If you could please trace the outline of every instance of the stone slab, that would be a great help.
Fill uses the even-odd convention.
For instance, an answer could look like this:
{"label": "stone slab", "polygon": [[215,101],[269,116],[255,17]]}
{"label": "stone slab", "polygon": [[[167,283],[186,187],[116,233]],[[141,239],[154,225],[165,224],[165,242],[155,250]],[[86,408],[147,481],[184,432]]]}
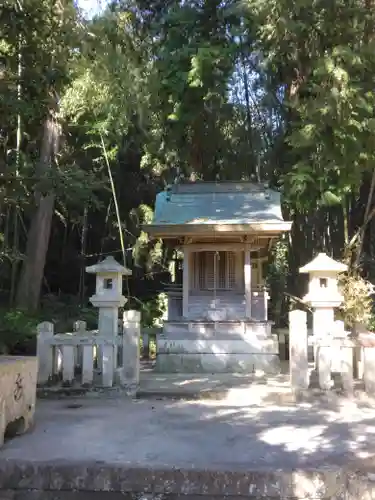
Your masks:
{"label": "stone slab", "polygon": [[278,354],[244,353],[239,352],[233,353],[220,352],[218,350],[215,352],[193,353],[187,352],[183,353],[165,352],[158,352],[155,367],[155,371],[169,373],[207,373],[211,374],[230,373],[244,373],[251,374],[257,370],[261,370],[269,374],[275,374],[280,372],[280,362]]}
{"label": "stone slab", "polygon": [[0,490],[11,491],[70,491],[93,492],[115,492],[149,495],[155,498],[158,494],[168,498],[179,495],[186,497],[196,497],[200,496],[221,498],[230,496],[252,498],[340,498],[346,485],[346,473],[339,469],[328,470],[320,469],[305,471],[278,471],[262,470],[232,471],[216,471],[201,469],[156,469],[109,464],[81,463],[36,463],[32,464],[10,461],[0,463]]}
{"label": "stone slab", "polygon": [[257,370],[263,370],[268,373],[277,373],[279,369],[279,344],[277,336],[271,334],[272,322],[236,321],[221,321],[215,322],[192,321],[188,322],[165,322],[163,333],[157,336],[157,350],[156,371],[174,373],[251,373]]}
{"label": "stone slab", "polygon": [[171,353],[176,354],[212,354],[216,355],[235,354],[278,354],[279,350],[279,345],[277,339],[271,337],[258,341],[255,339],[236,339],[232,340],[206,339],[180,339],[176,340],[166,339],[158,339],[158,354],[167,354]]}
{"label": "stone slab", "polygon": [[368,500],[375,497],[375,484],[372,480],[372,473],[367,470],[361,472],[343,468],[284,471],[253,470],[243,471],[219,471],[184,469],[153,469],[93,463],[35,463],[31,465],[25,462],[0,462],[0,499],[5,500],[118,500],[122,499],[135,500],[198,500],[203,499],[221,500],[231,497],[241,500],[258,500],[262,498],[284,500],[314,499],[319,500]]}
{"label": "stone slab", "polygon": [[0,356],[0,447],[3,443],[5,433],[11,429],[12,434],[17,434],[25,432],[32,426],[34,417],[36,396],[36,390],[38,365],[37,359],[32,357],[10,356]]}
{"label": "stone slab", "polygon": [[224,401],[204,401],[138,400],[98,397],[94,399],[82,399],[50,401],[38,401],[37,422],[33,432],[7,442],[0,451],[0,460],[26,461],[31,463],[46,462],[97,462],[157,469],[170,468],[220,470],[250,470],[264,467],[274,469],[313,468],[328,464],[332,467],[371,457],[375,448],[375,409],[347,400],[322,401],[282,406],[270,403],[266,399],[255,401],[255,388],[247,401],[243,392],[234,392]]}
{"label": "stone slab", "polygon": [[[254,387],[247,402],[243,392],[233,392],[226,401],[127,400],[100,396],[94,399],[39,401],[37,411],[37,425],[34,432],[7,442],[0,451],[0,499],[3,491],[12,500],[78,500],[82,497],[68,497],[69,491],[118,493],[132,495],[126,498],[157,500],[177,499],[181,496],[194,500],[199,496],[220,500],[226,496],[239,498],[364,500],[375,498],[375,462],[372,455],[375,445],[375,409],[348,399],[329,400],[283,406],[268,403],[267,398],[254,402]],[[33,490],[33,496],[14,496],[14,491],[22,495]],[[258,387],[259,394],[265,390],[261,383]],[[50,492],[61,492],[61,496],[52,496]]]}
{"label": "stone slab", "polygon": [[[227,401],[240,400],[245,404],[258,405],[272,401],[277,404],[294,401],[293,395],[290,389],[288,374],[282,373],[274,376],[266,375],[262,372],[258,372],[251,374],[230,373],[202,374],[162,373],[155,372],[151,369],[144,369],[141,373],[141,381],[138,394],[138,398],[169,398],[191,400],[210,399]],[[287,368],[283,366],[284,371]]]}
{"label": "stone slab", "polygon": [[178,321],[174,322],[165,322],[162,334],[161,333],[160,338],[166,338],[172,340],[190,339],[225,340],[238,340],[256,338],[263,339],[271,335],[272,322],[236,321],[185,321]]}
{"label": "stone slab", "polygon": [[[230,373],[214,374],[157,373],[149,366],[153,363],[143,362],[143,368],[140,374],[140,384],[136,397],[140,399],[156,399],[160,398],[190,400],[222,400],[241,399],[244,404],[258,405],[265,401],[280,404],[295,402],[295,396],[290,389],[288,376],[284,373],[273,376],[267,375],[262,372],[258,372],[251,374]],[[129,395],[126,388],[114,387],[110,389],[83,387],[78,385],[69,387],[54,386],[50,387],[42,387],[38,389],[38,398],[43,399],[55,399],[83,397],[92,399],[97,397],[116,398],[120,396],[126,397]],[[287,371],[287,366],[282,364],[283,371]],[[309,393],[304,399],[308,399],[313,395]]]}

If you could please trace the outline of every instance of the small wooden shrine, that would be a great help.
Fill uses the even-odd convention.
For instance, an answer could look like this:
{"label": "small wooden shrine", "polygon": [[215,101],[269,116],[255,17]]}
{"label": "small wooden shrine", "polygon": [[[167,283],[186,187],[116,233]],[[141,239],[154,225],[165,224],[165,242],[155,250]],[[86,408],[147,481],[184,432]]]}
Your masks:
{"label": "small wooden shrine", "polygon": [[280,194],[263,186],[247,182],[198,182],[173,185],[157,195],[153,222],[145,230],[153,237],[162,239],[166,243],[183,252],[182,279],[175,282],[168,291],[168,318],[165,323],[163,335],[158,339],[157,369],[163,371],[186,372],[251,372],[257,369],[276,371],[278,364],[278,340],[272,335],[267,310],[268,293],[265,287],[265,276],[264,269],[272,243],[283,233],[290,230],[291,222],[284,222],[281,211]]}

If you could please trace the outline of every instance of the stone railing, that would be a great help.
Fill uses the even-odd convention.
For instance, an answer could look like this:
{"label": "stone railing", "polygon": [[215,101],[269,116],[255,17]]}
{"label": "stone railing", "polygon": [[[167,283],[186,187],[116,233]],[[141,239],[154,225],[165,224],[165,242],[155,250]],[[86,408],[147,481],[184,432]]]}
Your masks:
{"label": "stone railing", "polygon": [[[332,373],[340,375],[342,386],[345,392],[352,393],[354,386],[354,375],[358,370],[354,363],[360,359],[361,366],[360,375],[356,378],[363,379],[365,390],[370,395],[375,396],[375,335],[371,333],[365,334],[360,334],[358,338],[351,338],[342,330],[341,334],[334,332],[321,338],[314,338],[315,361],[315,369],[320,389],[329,391],[333,385]],[[309,388],[311,382],[310,378],[308,358],[308,341],[306,321],[306,312],[299,310],[291,312],[289,316],[289,336],[290,378],[292,389],[297,390],[304,390]]]}
{"label": "stone railing", "polygon": [[35,408],[37,373],[37,358],[22,357],[0,356],[0,447],[3,443],[6,430],[11,435],[19,434],[24,432],[30,428],[33,423]]}
{"label": "stone railing", "polygon": [[86,324],[82,322],[75,322],[75,332],[60,334],[54,334],[53,323],[45,322],[38,325],[37,352],[39,363],[38,384],[43,385],[61,382],[65,386],[77,385],[86,386],[97,385],[103,387],[111,387],[115,384],[135,389],[139,382],[139,349],[140,327],[140,313],[136,311],[125,311],[123,317],[122,334],[113,336],[101,335],[98,330],[86,331]]}
{"label": "stone railing", "polygon": [[[152,355],[156,354],[157,337],[163,332],[163,327],[142,327],[140,331],[140,342],[141,346],[140,355],[144,360],[151,359]],[[118,326],[118,330],[121,335],[123,332],[123,321],[119,320]],[[155,352],[150,352],[153,350]]]}

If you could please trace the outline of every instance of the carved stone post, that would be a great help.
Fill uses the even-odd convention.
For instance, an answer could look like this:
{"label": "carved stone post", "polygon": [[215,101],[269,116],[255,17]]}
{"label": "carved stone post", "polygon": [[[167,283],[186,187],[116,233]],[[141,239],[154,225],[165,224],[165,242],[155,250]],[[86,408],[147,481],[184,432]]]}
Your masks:
{"label": "carved stone post", "polygon": [[121,378],[121,382],[127,389],[129,393],[133,395],[137,392],[139,384],[140,364],[140,312],[131,310],[133,311],[125,311],[123,315],[123,369]]}
{"label": "carved stone post", "polygon": [[341,375],[343,387],[344,391],[350,394],[352,393],[354,388],[353,369],[353,343],[348,339],[343,339],[341,347]]}
{"label": "carved stone post", "polygon": [[332,350],[332,339],[328,336],[323,339],[319,339],[319,342],[317,352],[317,360],[319,383],[319,387],[323,390],[328,390],[332,388],[333,383],[331,379],[331,372]]}
{"label": "carved stone post", "polygon": [[366,392],[370,395],[375,395],[375,347],[364,347],[364,380]]}
{"label": "carved stone post", "polygon": [[38,384],[45,384],[49,382],[54,373],[54,351],[52,346],[49,342],[54,335],[54,327],[53,323],[47,322],[42,322],[37,327],[37,342],[38,372]]}
{"label": "carved stone post", "polygon": [[290,377],[290,381],[292,389],[297,391],[307,389],[309,384],[308,367],[307,331],[307,315],[305,311],[299,310],[294,310],[289,313],[289,345]]}

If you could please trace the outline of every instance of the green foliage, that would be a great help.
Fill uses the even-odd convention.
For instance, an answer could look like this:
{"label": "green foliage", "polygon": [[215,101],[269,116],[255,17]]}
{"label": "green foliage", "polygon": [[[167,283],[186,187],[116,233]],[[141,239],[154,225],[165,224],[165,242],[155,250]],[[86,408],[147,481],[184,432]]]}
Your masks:
{"label": "green foliage", "polygon": [[[39,322],[37,317],[31,316],[22,311],[15,309],[9,310],[2,310],[0,316],[0,354],[13,354],[22,349],[26,344],[30,344],[36,337],[36,327]],[[35,351],[35,347],[30,349]]]}
{"label": "green foliage", "polygon": [[0,317],[0,354],[22,354],[31,355],[36,353],[36,343],[37,325],[43,321],[50,321],[54,323],[54,329],[56,333],[64,333],[73,329],[73,321],[78,320],[86,321],[88,330],[97,328],[98,314],[97,309],[90,307],[83,307],[78,304],[76,297],[65,296],[58,299],[52,296],[47,296],[43,298],[41,310],[38,314],[32,315],[17,309],[2,309]]}
{"label": "green foliage", "polygon": [[[144,303],[146,323],[152,325],[162,314],[163,306],[158,297],[166,278],[167,251],[159,241],[150,241],[141,226],[150,222],[155,193],[181,176],[207,180],[259,179],[281,187],[286,218],[295,220],[291,237],[278,243],[272,256],[267,280],[271,288],[271,314],[279,324],[285,321],[286,302],[284,292],[294,285],[300,259],[308,259],[318,247],[338,256],[362,222],[369,195],[368,187],[374,167],[375,5],[341,0],[334,3],[278,0],[226,0],[147,0],[112,1],[102,14],[89,21],[81,18],[72,0],[24,0],[20,2],[4,0],[0,12],[0,196],[0,277],[2,289],[10,292],[18,278],[16,262],[23,258],[31,218],[36,206],[35,192],[57,195],[42,293],[50,298],[42,301],[42,309],[64,329],[70,329],[70,317],[77,317],[91,287],[83,267],[109,253],[121,256],[120,229],[128,256],[133,255],[134,277],[130,279],[128,292],[135,304]],[[64,132],[59,153],[48,172],[41,174],[38,169],[45,113],[53,108]],[[374,255],[373,228],[369,223],[364,247],[366,271],[370,270]],[[120,210],[120,224],[116,217],[101,138],[103,137]],[[92,311],[80,312],[95,322]]]}
{"label": "green foliage", "polygon": [[72,331],[73,327],[73,322],[79,320],[86,322],[88,330],[97,328],[98,324],[98,310],[90,305],[88,304],[81,305],[78,300],[77,296],[73,295],[63,295],[59,297],[46,294],[41,301],[41,309],[39,315],[40,321],[46,320],[54,323],[54,329],[56,333],[63,333]]}
{"label": "green foliage", "polygon": [[349,194],[358,194],[363,178],[363,173],[374,168],[373,110],[375,104],[374,81],[375,57],[373,37],[369,36],[375,26],[374,11],[365,9],[362,2],[336,2],[334,10],[329,5],[319,1],[308,5],[304,1],[295,2],[252,0],[248,2],[254,10],[258,45],[264,56],[264,66],[278,87],[283,87],[285,105],[287,109],[289,121],[284,138],[287,149],[288,168],[284,175],[284,183],[289,201],[300,210],[307,210],[321,206],[342,203]]}
{"label": "green foliage", "polygon": [[[133,247],[132,252],[134,262],[139,266],[143,266],[147,272],[151,272],[155,265],[159,265],[162,266],[164,254],[162,242],[159,240],[151,240],[145,231],[141,231]],[[131,214],[136,221],[138,227],[152,222],[153,214],[153,210],[149,206],[142,204],[136,209],[132,210]]]}
{"label": "green foliage", "polygon": [[343,319],[348,327],[352,327],[357,324],[361,324],[368,327],[373,317],[373,302],[371,297],[374,292],[374,286],[357,274],[349,273],[345,273],[340,278],[339,287],[344,298],[344,302],[342,307]]}
{"label": "green foliage", "polygon": [[238,48],[236,42],[227,35],[227,6],[216,1],[208,0],[204,2],[186,2],[180,5],[177,1],[165,16],[159,37],[160,42],[157,46],[157,60],[156,64],[157,78],[154,89],[155,103],[162,132],[161,137],[166,147],[162,154],[172,159],[175,155],[177,164],[187,176],[192,172],[207,178],[213,177],[211,171],[221,171],[221,164],[225,159],[216,158],[217,143],[224,155],[229,145],[229,140],[227,146],[222,127],[222,117],[228,112],[227,95],[229,79],[235,63],[235,55]]}
{"label": "green foliage", "polygon": [[286,302],[285,292],[287,288],[287,279],[289,270],[288,261],[288,245],[286,239],[280,239],[273,248],[267,268],[266,277],[266,284],[270,292],[270,318],[275,322],[277,326],[284,326],[288,319],[285,317],[286,309]]}
{"label": "green foliage", "polygon": [[152,299],[142,304],[141,311],[142,325],[146,327],[161,327],[163,322],[162,321],[167,309],[167,295],[164,293],[159,293]]}
{"label": "green foliage", "polygon": [[149,74],[147,55],[138,34],[135,30],[135,19],[133,14],[125,9],[116,8],[111,11],[107,10],[102,17],[94,19],[85,35],[80,56],[76,58],[72,67],[73,81],[63,94],[61,105],[62,115],[70,120],[72,124],[78,124],[84,127],[87,134],[91,135],[95,144],[101,136],[117,139],[127,132],[133,116],[137,116],[140,126],[144,128],[148,108],[149,96],[148,78]]}

